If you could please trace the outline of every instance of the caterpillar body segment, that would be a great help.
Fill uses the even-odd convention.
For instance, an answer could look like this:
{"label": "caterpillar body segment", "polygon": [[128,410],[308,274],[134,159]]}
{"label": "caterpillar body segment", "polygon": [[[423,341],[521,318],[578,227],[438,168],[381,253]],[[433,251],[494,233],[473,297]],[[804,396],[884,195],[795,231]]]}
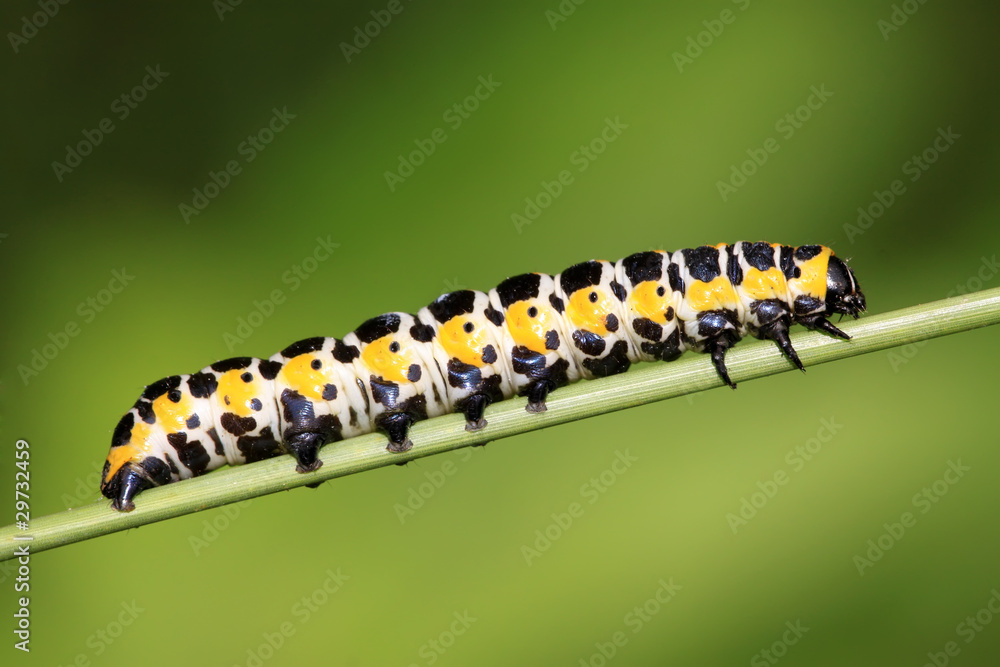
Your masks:
{"label": "caterpillar body segment", "polygon": [[408,450],[412,445],[406,434],[413,422],[447,413],[451,408],[443,382],[430,348],[434,331],[411,314],[397,312],[383,315],[370,319],[344,338],[344,345],[349,350],[359,350],[359,355],[353,359],[355,377],[364,385],[370,399],[367,406],[372,425],[386,433],[389,438],[389,451],[401,452]]}
{"label": "caterpillar body segment", "polygon": [[834,313],[858,317],[867,305],[852,270],[827,247],[742,242],[668,252],[660,250],[636,253],[615,262],[593,260],[577,264],[556,275],[533,273],[510,277],[488,292],[462,290],[443,295],[415,315],[396,311],[370,319],[342,338],[306,338],[265,359],[242,357],[217,362],[192,375],[173,375],[148,386],[115,428],[100,487],[118,511],[134,509],[134,497],[144,489],[194,477],[226,465],[237,465],[291,453],[300,472],[309,473],[322,465],[317,452],[325,444],[377,430],[386,434],[391,453],[410,449],[409,428],[416,421],[451,412],[463,412],[468,431],[485,429],[484,411],[488,404],[517,395],[526,396],[528,412],[542,412],[549,393],[573,381],[623,373],[636,361],[672,361],[689,349],[709,354],[722,380],[734,388],[725,365],[725,351],[746,335],[772,340],[795,366],[803,367],[787,335],[795,322],[843,338],[849,338],[826,318]]}
{"label": "caterpillar body segment", "polygon": [[273,380],[275,402],[279,413],[280,440],[288,451],[296,457],[299,472],[308,472],[318,469],[323,463],[315,457],[319,447],[323,444],[366,433],[372,430],[368,410],[356,408],[367,404],[368,395],[358,383],[352,362],[354,358],[342,341],[334,338],[317,337],[299,341],[272,356],[270,362],[281,365]]}
{"label": "caterpillar body segment", "polygon": [[616,282],[625,289],[626,297],[623,301],[625,316],[625,331],[632,338],[634,361],[671,361],[679,357],[685,349],[681,336],[681,325],[676,314],[683,296],[677,265],[671,266],[671,254],[663,251],[648,251],[634,254],[620,260],[616,265]]}
{"label": "caterpillar body segment", "polygon": [[583,378],[603,377],[627,371],[636,355],[635,342],[626,327],[628,322],[625,301],[627,290],[617,279],[616,264],[601,260],[593,260],[570,267],[556,277],[556,298],[564,310],[564,319],[574,359]]}
{"label": "caterpillar body segment", "polygon": [[[248,357],[240,357],[217,362],[199,372],[204,380],[203,390],[211,410],[208,416],[222,447],[227,462],[231,464],[264,460],[284,452],[278,443],[280,432],[277,405],[273,399],[274,389],[273,381],[280,368],[276,362]],[[197,446],[189,444],[190,448],[197,450]],[[169,464],[172,457],[167,457]]]}
{"label": "caterpillar body segment", "polygon": [[510,367],[510,381],[515,394],[528,397],[528,412],[541,412],[545,410],[545,399],[549,391],[579,379],[580,371],[574,360],[564,325],[563,305],[557,295],[554,278],[548,274],[532,273],[509,278],[492,290],[489,296],[498,321],[502,321],[501,334],[504,352]]}
{"label": "caterpillar body segment", "polygon": [[418,313],[418,319],[430,328],[431,352],[437,370],[444,381],[445,393],[451,411],[465,413],[467,430],[476,431],[487,426],[482,413],[490,403],[514,396],[512,373],[505,351],[503,332],[504,316],[492,307],[489,294],[471,290],[462,290],[443,295]]}

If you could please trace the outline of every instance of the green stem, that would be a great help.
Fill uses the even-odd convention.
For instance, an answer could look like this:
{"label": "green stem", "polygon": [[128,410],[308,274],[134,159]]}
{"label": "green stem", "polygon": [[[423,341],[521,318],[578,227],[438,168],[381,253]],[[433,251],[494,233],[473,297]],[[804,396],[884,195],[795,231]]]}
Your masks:
{"label": "green stem", "polygon": [[[32,520],[28,531],[18,531],[13,525],[0,529],[0,560],[11,559],[17,546],[29,544],[32,553],[167,519],[304,485],[393,464],[580,419],[717,387],[722,384],[706,355],[688,355],[670,364],[648,364],[621,375],[578,384],[555,391],[548,400],[548,411],[537,415],[525,412],[525,398],[515,398],[490,407],[486,414],[489,424],[484,432],[467,433],[462,414],[447,415],[416,424],[410,432],[415,447],[404,455],[387,453],[382,434],[370,434],[327,446],[322,451],[323,468],[313,474],[298,474],[292,457],[283,456],[258,463],[221,470],[199,478],[146,491],[137,500],[134,512],[121,513],[111,510],[107,500]],[[815,332],[798,332],[793,342],[804,365],[814,365],[981,327],[1000,323],[1000,287],[844,323],[842,329],[853,337],[848,342]],[[727,364],[734,381],[745,381],[795,369],[770,342],[745,342],[728,353]],[[14,540],[30,536],[31,542]]]}

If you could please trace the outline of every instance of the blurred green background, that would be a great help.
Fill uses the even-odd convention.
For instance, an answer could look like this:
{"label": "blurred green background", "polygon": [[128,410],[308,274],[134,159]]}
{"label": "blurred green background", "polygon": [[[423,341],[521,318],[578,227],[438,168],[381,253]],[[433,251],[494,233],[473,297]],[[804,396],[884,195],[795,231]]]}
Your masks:
{"label": "blurred green background", "polygon": [[[15,439],[30,440],[33,516],[102,501],[95,484],[115,423],[148,382],[235,355],[265,356],[307,335],[342,335],[368,317],[393,309],[416,311],[440,293],[463,286],[486,289],[518,271],[558,271],[583,259],[744,239],[826,244],[851,260],[875,313],[998,284],[997,8],[969,2],[888,2],[539,3],[381,2],[321,3],[68,3],[47,19],[36,2],[17,0],[3,5],[3,169],[0,475],[12,489]],[[1000,625],[985,608],[1000,585],[996,330],[986,329],[890,353],[875,354],[571,424],[460,452],[169,521],[36,555],[31,562],[31,656],[12,649],[13,569],[2,563],[4,664],[428,665],[899,664],[998,664]],[[385,176],[432,136],[445,139],[400,181]],[[35,376],[23,371],[71,322],[76,333]],[[600,493],[589,483],[627,453],[636,462]],[[745,525],[730,527],[745,498],[763,505]],[[565,531],[551,525],[575,501],[584,512]],[[571,180],[552,201],[537,196],[565,170]],[[891,548],[859,574],[859,561],[880,541]],[[556,539],[536,558],[523,555],[547,529]],[[885,533],[906,511],[916,519],[899,539]],[[180,205],[195,206],[196,191],[216,195],[186,221]],[[324,262],[311,262],[318,240],[339,245]],[[121,293],[102,292],[122,270],[131,277]],[[526,199],[547,206],[527,225],[511,219],[533,213]],[[599,139],[608,121],[623,124],[610,144]],[[428,497],[413,514],[398,511],[422,491]],[[676,586],[667,604],[654,601],[662,582]],[[280,133],[266,134],[276,110],[286,115]],[[950,461],[970,470],[944,482]],[[282,303],[260,306],[279,289]],[[782,470],[788,484],[767,485]]]}

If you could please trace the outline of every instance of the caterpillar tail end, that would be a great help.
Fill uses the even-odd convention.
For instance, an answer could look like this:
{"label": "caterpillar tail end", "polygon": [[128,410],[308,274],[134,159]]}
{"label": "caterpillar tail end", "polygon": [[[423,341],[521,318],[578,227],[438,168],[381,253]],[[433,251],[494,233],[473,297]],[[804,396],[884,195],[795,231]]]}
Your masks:
{"label": "caterpillar tail end", "polygon": [[118,512],[129,512],[135,509],[134,499],[141,491],[169,483],[171,479],[171,472],[167,463],[158,457],[147,455],[141,458],[133,457],[123,461],[122,454],[129,455],[128,449],[120,447],[113,449],[105,463],[100,487],[102,495],[111,500],[111,507]]}
{"label": "caterpillar tail end", "polygon": [[110,480],[102,486],[102,494],[111,500],[111,508],[120,512],[132,512],[135,508],[134,497],[144,490],[158,485],[150,480],[143,470],[130,464],[126,464],[118,470]]}

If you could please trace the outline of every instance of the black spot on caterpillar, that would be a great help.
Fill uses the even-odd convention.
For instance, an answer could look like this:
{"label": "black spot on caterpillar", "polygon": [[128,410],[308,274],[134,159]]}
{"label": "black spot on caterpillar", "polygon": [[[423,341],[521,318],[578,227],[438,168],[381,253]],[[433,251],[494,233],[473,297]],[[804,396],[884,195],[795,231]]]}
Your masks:
{"label": "black spot on caterpillar", "polygon": [[363,323],[342,339],[315,337],[296,342],[267,360],[243,357],[217,362],[193,374],[171,376],[149,385],[115,428],[100,488],[120,512],[134,508],[134,497],[144,489],[185,479],[219,468],[287,454],[294,456],[300,473],[321,467],[317,452],[324,444],[381,429],[387,436],[389,452],[409,449],[408,427],[415,421],[455,411],[464,412],[470,431],[488,427],[482,411],[492,402],[518,395],[528,397],[529,412],[544,411],[547,394],[572,381],[623,373],[633,362],[672,361],[687,349],[709,354],[722,381],[734,387],[724,363],[726,350],[746,335],[772,340],[792,363],[803,368],[787,334],[794,323],[848,338],[826,318],[837,313],[857,317],[867,305],[852,270],[827,247],[738,242],[671,252],[643,251],[613,263],[591,259],[555,275],[533,273],[510,277],[488,293],[466,289],[441,296],[417,314],[387,313]]}

